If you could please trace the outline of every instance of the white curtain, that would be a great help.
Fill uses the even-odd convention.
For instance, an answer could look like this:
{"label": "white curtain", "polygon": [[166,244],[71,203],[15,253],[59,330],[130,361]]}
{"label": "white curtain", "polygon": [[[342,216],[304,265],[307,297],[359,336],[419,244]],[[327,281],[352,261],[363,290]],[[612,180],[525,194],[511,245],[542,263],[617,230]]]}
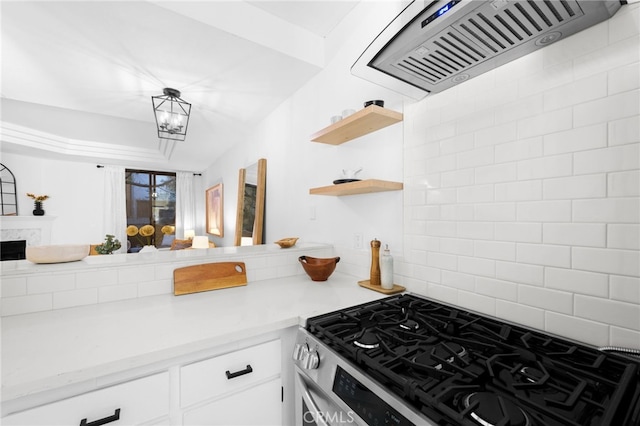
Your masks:
{"label": "white curtain", "polygon": [[126,227],[127,227],[125,183],[125,168],[120,166],[104,166],[105,176],[104,195],[105,193],[104,216],[104,233],[113,235],[121,242],[122,246],[118,253],[126,253],[127,249],[127,243]]}
{"label": "white curtain", "polygon": [[196,213],[195,201],[194,176],[192,172],[176,172],[176,238],[184,238],[184,230],[194,230],[196,223],[195,217]]}

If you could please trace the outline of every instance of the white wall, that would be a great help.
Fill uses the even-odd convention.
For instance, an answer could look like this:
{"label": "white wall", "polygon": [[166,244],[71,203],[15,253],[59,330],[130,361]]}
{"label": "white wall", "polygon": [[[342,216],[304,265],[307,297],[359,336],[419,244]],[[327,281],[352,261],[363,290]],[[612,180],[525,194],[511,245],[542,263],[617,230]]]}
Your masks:
{"label": "white wall", "polygon": [[[51,244],[97,244],[103,242],[106,234],[104,228],[104,212],[109,210],[109,206],[104,206],[104,169],[97,168],[97,162],[67,161],[43,157],[36,155],[29,156],[6,152],[2,152],[1,162],[14,173],[17,185],[19,215],[30,216],[34,207],[33,200],[27,197],[26,193],[51,196],[43,204],[46,215],[55,217],[52,226]],[[195,177],[194,183],[196,195],[197,220],[200,225],[196,230],[197,234],[204,235],[204,191],[202,184],[204,177]],[[137,165],[131,165],[132,169]]]}
{"label": "white wall", "polygon": [[639,45],[640,3],[622,8],[612,19],[454,88],[405,108],[405,216],[403,281],[411,289],[444,301],[596,345],[616,345],[640,348],[640,102]]}
{"label": "white wall", "polygon": [[[338,50],[328,55],[333,59],[322,72],[275,110],[264,120],[246,143],[229,152],[207,170],[207,186],[223,181],[225,192],[225,230],[224,245],[231,245],[233,241],[238,168],[253,163],[259,158],[267,158],[266,242],[270,243],[284,237],[300,237],[300,241],[330,243],[335,245],[339,255],[344,255],[340,267],[344,270],[368,278],[369,241],[376,238],[390,245],[391,249],[400,252],[402,247],[402,191],[342,197],[309,195],[309,188],[331,185],[333,180],[340,178],[342,169],[364,168],[359,177],[401,181],[403,164],[402,155],[403,126],[398,124],[339,146],[310,142],[310,135],[330,124],[330,117],[350,108],[360,110],[366,100],[383,99],[386,107],[402,112],[402,96],[350,75],[350,66],[382,28],[399,12],[399,4],[387,2],[365,2],[357,6],[331,37],[327,44]],[[364,246],[359,250],[353,250],[353,237],[355,233],[363,234]]]}

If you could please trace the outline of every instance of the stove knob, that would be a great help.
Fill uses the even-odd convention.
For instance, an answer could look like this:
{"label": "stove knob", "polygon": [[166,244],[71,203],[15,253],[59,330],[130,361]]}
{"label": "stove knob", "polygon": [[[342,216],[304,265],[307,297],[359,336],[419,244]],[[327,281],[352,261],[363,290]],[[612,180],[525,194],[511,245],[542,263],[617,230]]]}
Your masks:
{"label": "stove knob", "polygon": [[309,350],[309,351],[306,357],[302,362],[303,364],[303,368],[310,370],[312,369],[316,369],[319,367],[320,359],[317,350],[313,349],[314,350]]}
{"label": "stove knob", "polygon": [[294,347],[293,356],[293,360],[298,361],[303,360],[307,355],[309,351],[308,345],[305,341],[305,343],[297,343]]}

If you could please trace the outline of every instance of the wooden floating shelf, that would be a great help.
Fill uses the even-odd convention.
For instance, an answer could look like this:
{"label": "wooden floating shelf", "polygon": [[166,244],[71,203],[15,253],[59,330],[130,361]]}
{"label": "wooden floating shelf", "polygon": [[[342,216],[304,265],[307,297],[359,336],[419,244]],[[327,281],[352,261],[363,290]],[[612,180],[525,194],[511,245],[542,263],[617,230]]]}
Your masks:
{"label": "wooden floating shelf", "polygon": [[312,195],[321,195],[338,196],[351,195],[389,191],[402,190],[404,185],[400,182],[387,181],[372,179],[368,179],[359,181],[333,185],[324,187],[312,188],[308,191]]}
{"label": "wooden floating shelf", "polygon": [[375,105],[371,105],[317,132],[311,136],[311,141],[334,145],[338,145],[397,123],[403,121],[403,115],[404,114]]}

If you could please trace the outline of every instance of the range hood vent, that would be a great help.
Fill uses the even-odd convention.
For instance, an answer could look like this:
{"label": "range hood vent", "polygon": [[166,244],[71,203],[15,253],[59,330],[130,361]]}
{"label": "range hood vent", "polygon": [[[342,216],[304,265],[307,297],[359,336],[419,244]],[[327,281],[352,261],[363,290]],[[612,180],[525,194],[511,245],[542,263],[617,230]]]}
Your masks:
{"label": "range hood vent", "polygon": [[623,3],[619,0],[497,0],[493,1],[465,0],[414,1],[376,38],[353,66],[351,73],[419,100],[430,93],[437,93],[485,72],[605,20],[614,15]]}

